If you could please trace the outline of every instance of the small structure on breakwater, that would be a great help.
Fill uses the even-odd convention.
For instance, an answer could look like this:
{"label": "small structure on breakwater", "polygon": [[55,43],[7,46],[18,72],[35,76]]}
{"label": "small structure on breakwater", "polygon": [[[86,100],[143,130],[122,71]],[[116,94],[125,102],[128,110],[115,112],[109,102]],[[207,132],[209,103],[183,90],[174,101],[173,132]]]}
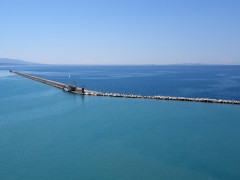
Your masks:
{"label": "small structure on breakwater", "polygon": [[16,71],[10,70],[10,72],[33,80],[38,81],[45,84],[61,89],[67,92],[71,92],[71,93],[84,95],[97,96],[119,97],[126,98],[133,98],[150,99],[163,100],[182,101],[200,102],[209,103],[216,103],[227,104],[240,105],[240,101],[230,100],[215,99],[203,98],[195,98],[181,97],[161,96],[149,96],[137,95],[129,94],[109,93],[97,92],[95,91],[87,90],[86,91],[84,87],[80,87],[80,88],[76,86],[64,84],[62,83],[49,80],[37,77],[22,73]]}
{"label": "small structure on breakwater", "polygon": [[76,86],[74,86],[70,84],[68,85],[67,85],[62,89],[67,92],[71,92],[76,90]]}

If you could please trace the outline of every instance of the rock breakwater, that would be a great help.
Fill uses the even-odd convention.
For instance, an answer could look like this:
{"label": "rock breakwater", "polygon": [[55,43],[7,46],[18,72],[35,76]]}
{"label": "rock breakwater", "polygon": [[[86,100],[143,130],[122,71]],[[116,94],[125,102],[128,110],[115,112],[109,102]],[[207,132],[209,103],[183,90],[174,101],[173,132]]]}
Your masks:
{"label": "rock breakwater", "polygon": [[145,96],[141,95],[127,94],[109,93],[105,93],[93,91],[87,91],[85,94],[87,95],[98,96],[119,97],[124,98],[134,98],[149,99],[164,100],[181,101],[201,102],[210,103],[214,103],[229,104],[233,104],[240,105],[240,101],[228,100],[218,99],[200,98],[195,98],[181,97],[163,96]]}
{"label": "rock breakwater", "polygon": [[[216,103],[225,104],[240,105],[240,101],[230,100],[219,99],[199,98],[178,97],[166,96],[158,96],[160,95],[152,96],[136,95],[132,94],[128,94],[112,93],[106,93],[88,90],[85,90],[83,94],[82,89],[83,88],[76,88],[76,90],[69,92],[71,93],[84,95],[95,96],[117,97],[122,98],[130,98],[149,99],[163,100],[180,101],[198,102],[209,103]],[[45,84],[61,89],[65,89],[63,88],[67,86],[67,84],[65,84],[53,81],[50,80],[37,77],[15,71],[10,70],[10,72],[33,80],[38,81]]]}

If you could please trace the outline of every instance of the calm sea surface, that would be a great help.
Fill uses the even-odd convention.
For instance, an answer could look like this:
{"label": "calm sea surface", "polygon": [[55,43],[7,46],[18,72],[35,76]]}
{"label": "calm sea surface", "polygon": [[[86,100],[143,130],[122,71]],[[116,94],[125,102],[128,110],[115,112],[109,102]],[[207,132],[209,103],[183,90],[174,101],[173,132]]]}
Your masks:
{"label": "calm sea surface", "polygon": [[[240,100],[240,66],[36,66],[34,67],[11,67],[14,69],[30,74],[66,83],[71,83],[76,81],[78,86],[85,85],[86,89],[107,92],[124,93],[128,93],[146,95],[160,95],[173,96],[196,97],[202,97],[222,99]],[[3,68],[9,70],[9,67]]]}
{"label": "calm sea surface", "polygon": [[34,75],[66,83],[76,81],[78,85],[85,85],[86,89],[101,91],[150,95],[161,95],[195,97],[203,97],[240,100],[240,66],[103,66],[21,66],[17,67],[0,67],[0,180],[7,180],[54,180],[78,179],[89,180],[129,180],[181,179],[188,180],[240,180],[240,106],[229,105],[135,99],[80,96],[67,93],[60,90],[34,81],[13,75],[9,76],[8,69],[14,69]]}

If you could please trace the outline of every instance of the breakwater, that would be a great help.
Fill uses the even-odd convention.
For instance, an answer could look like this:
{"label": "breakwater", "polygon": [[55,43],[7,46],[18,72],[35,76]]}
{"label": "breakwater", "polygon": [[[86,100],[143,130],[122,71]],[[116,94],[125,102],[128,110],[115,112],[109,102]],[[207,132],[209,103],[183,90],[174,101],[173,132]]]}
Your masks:
{"label": "breakwater", "polygon": [[[30,75],[23,73],[21,73],[16,71],[10,70],[10,72],[26,78],[28,78],[42,83],[55,87],[63,90],[63,89],[69,85],[62,83],[46,79],[37,77],[35,76]],[[76,88],[76,90],[72,91],[71,92],[71,93],[78,94],[83,94],[82,89],[83,88]],[[86,91],[87,93],[89,92],[87,91]]]}
{"label": "breakwater", "polygon": [[[70,93],[85,95],[96,96],[116,97],[123,98],[133,98],[150,99],[163,100],[182,101],[196,102],[211,103],[231,104],[236,105],[240,105],[240,101],[230,100],[219,99],[199,98],[178,97],[164,96],[157,96],[159,95],[154,96],[150,96],[138,95],[130,94],[110,93],[99,92],[95,91],[87,90],[82,91],[82,88],[78,88],[78,86],[74,91],[70,91]],[[52,81],[50,80],[37,77],[15,71],[10,70],[10,72],[27,78],[46,84],[60,89],[63,89],[68,86],[67,84],[63,84],[63,83]]]}

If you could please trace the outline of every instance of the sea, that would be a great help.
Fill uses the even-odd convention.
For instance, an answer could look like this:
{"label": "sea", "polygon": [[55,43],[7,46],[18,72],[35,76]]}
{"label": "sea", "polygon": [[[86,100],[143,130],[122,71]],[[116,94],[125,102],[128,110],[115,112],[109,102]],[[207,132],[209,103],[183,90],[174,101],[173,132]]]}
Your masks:
{"label": "sea", "polygon": [[235,100],[240,100],[240,66],[217,66],[213,65],[205,66],[187,66],[182,65],[162,66],[153,65],[143,66],[116,66],[30,65],[18,65],[13,66],[0,66],[0,180],[121,180],[240,180],[240,105],[215,104],[156,100],[84,96],[71,94],[47,85],[9,73],[10,69],[44,78],[69,84],[74,83],[86,89],[103,92],[148,95],[156,95],[190,97],[198,97]]}

